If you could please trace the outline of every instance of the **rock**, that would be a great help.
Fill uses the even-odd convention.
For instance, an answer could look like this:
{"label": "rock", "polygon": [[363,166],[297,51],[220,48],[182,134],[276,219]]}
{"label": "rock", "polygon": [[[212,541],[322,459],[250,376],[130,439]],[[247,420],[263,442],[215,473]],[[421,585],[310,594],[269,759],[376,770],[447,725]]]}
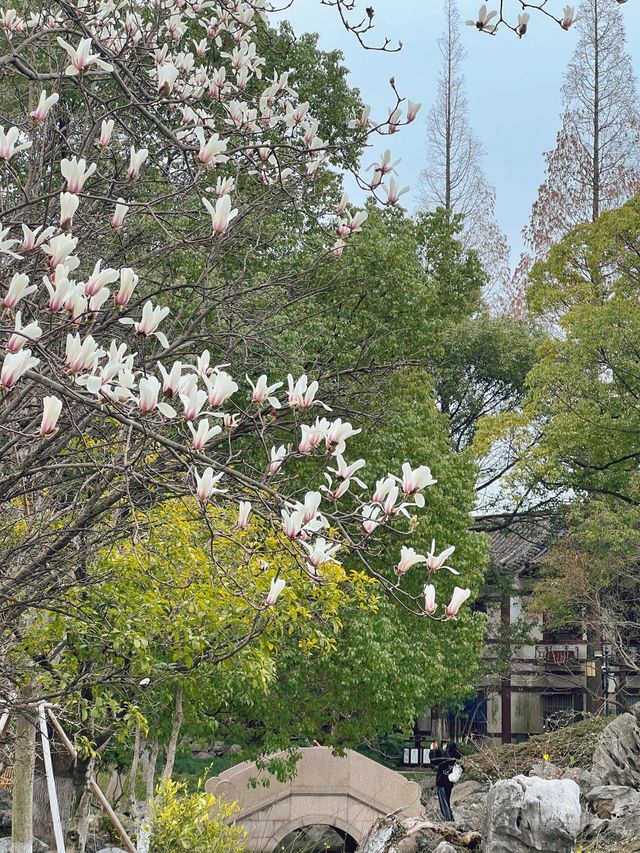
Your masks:
{"label": "rock", "polygon": [[562,769],[550,762],[546,761],[541,761],[534,764],[529,772],[529,776],[533,776],[545,779],[558,779],[562,777],[563,773]]}
{"label": "rock", "polygon": [[586,800],[593,811],[599,818],[605,819],[622,817],[626,813],[635,809],[640,809],[640,792],[626,786],[605,785],[594,788],[586,794]]}
{"label": "rock", "polygon": [[243,750],[242,746],[238,744],[232,744],[229,748],[228,750],[229,754],[234,755],[238,755],[242,754]]}
{"label": "rock", "polygon": [[565,779],[569,779],[575,782],[579,786],[582,796],[586,795],[586,793],[598,784],[598,780],[591,771],[582,768],[570,767],[563,770],[561,778]]}
{"label": "rock", "polygon": [[98,853],[126,853],[128,852],[122,849],[123,848],[111,847],[105,847],[98,851]]}
{"label": "rock", "polygon": [[224,755],[225,749],[225,745],[223,741],[215,741],[211,749],[211,753],[215,756],[220,757]]}
{"label": "rock", "polygon": [[625,786],[640,789],[640,726],[638,720],[639,709],[636,714],[637,704],[633,713],[625,713],[614,719],[602,732],[594,753],[592,773],[601,785]]}
{"label": "rock", "polygon": [[193,754],[193,758],[198,759],[206,760],[210,759],[212,756],[211,752],[205,751],[199,751]]}
{"label": "rock", "polygon": [[489,792],[483,835],[483,849],[488,853],[528,853],[533,850],[542,853],[570,853],[580,828],[581,811],[579,786],[570,779],[548,780],[520,775],[510,780],[501,780],[494,785]]}
{"label": "rock", "polygon": [[473,780],[456,783],[453,787],[451,798],[451,802],[452,806],[458,806],[470,797],[481,792],[487,792],[489,787],[488,784]]}
{"label": "rock", "polygon": [[[36,838],[33,838],[33,848],[32,846],[33,853],[45,853],[50,849],[48,845]],[[11,853],[12,847],[12,842],[10,838],[0,839],[0,853]]]}
{"label": "rock", "polygon": [[434,853],[459,853],[459,848],[457,849],[452,845],[445,841],[443,841],[437,845],[433,852]]}

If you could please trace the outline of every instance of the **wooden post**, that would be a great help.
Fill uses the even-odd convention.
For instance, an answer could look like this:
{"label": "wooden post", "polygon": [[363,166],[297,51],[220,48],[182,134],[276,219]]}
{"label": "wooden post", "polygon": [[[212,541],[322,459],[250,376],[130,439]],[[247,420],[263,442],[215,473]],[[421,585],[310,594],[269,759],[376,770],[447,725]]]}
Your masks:
{"label": "wooden post", "polygon": [[56,843],[57,853],[66,853],[65,848],[64,837],[60,814],[54,773],[52,764],[48,730],[44,702],[40,702],[38,706],[38,717],[42,748],[43,759],[45,768],[48,794],[54,833]]}
{"label": "wooden post", "polygon": [[[90,782],[92,791],[114,827],[128,853],[137,853],[136,848],[106,798],[95,779],[91,777]],[[76,752],[72,744],[61,725],[55,716],[51,708],[48,708],[48,715],[51,722],[68,752],[72,758],[76,759]]]}

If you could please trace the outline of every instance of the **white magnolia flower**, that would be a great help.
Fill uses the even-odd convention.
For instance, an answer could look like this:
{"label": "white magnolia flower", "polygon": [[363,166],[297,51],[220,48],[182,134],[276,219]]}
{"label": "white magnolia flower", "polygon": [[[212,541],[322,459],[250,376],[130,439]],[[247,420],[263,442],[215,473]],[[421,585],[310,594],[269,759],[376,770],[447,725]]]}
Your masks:
{"label": "white magnolia flower", "polygon": [[498,15],[497,11],[488,12],[487,9],[486,4],[483,4],[478,11],[478,15],[476,20],[467,20],[466,23],[469,26],[475,27],[479,30],[489,33],[494,33],[497,27],[497,24],[491,24],[492,19]]}

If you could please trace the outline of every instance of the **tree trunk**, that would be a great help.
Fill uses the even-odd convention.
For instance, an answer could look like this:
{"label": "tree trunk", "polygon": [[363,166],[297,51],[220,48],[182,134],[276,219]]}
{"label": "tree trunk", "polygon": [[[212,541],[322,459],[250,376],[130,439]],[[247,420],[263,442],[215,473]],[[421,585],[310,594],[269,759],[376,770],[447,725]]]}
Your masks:
{"label": "tree trunk", "polygon": [[73,776],[74,808],[66,829],[65,836],[66,853],[84,853],[87,844],[89,831],[90,806],[92,798],[91,781],[96,760],[92,757],[88,762],[76,759]]}
{"label": "tree trunk", "polygon": [[14,775],[12,797],[12,853],[32,853],[33,847],[33,794],[35,759],[36,725],[32,709],[25,709],[16,715],[16,735],[14,755]]}
{"label": "tree trunk", "polygon": [[594,222],[598,219],[600,211],[600,185],[601,181],[600,170],[600,114],[601,110],[600,101],[600,42],[599,19],[598,0],[595,0],[594,9],[594,88],[593,115],[593,150],[592,201],[592,221]]}
{"label": "tree trunk", "polygon": [[146,770],[146,796],[147,802],[151,801],[154,796],[154,787],[156,766],[159,753],[159,742],[157,738],[154,738],[151,743],[151,747],[150,751],[148,764]]}
{"label": "tree trunk", "polygon": [[138,770],[139,766],[141,749],[141,731],[138,725],[136,731],[132,758],[132,762],[129,775],[128,792],[128,796],[131,815],[135,817],[137,810],[137,794],[136,794]]}
{"label": "tree trunk", "polygon": [[171,734],[167,749],[165,766],[162,773],[161,779],[161,783],[165,783],[171,779],[175,760],[180,731],[183,719],[183,685],[179,684],[177,687]]}

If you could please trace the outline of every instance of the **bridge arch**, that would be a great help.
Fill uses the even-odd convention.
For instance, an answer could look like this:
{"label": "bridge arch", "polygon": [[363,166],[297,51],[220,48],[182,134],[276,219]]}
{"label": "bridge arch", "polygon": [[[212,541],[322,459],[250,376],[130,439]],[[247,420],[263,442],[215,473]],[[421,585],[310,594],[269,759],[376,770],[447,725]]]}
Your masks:
{"label": "bridge arch", "polygon": [[265,853],[277,853],[277,847],[289,834],[303,828],[315,825],[326,825],[342,831],[352,838],[356,843],[360,843],[363,837],[364,837],[356,826],[350,824],[339,816],[324,814],[314,814],[304,817],[300,817],[295,819],[289,823],[279,827],[270,840],[269,846],[265,848]]}
{"label": "bridge arch", "polygon": [[327,747],[301,748],[301,757],[296,766],[296,777],[281,783],[251,762],[244,762],[207,781],[206,790],[227,802],[236,802],[239,809],[234,819],[248,831],[248,849],[257,853],[274,853],[278,843],[294,830],[317,824],[327,824],[347,833],[357,842],[361,841],[377,819],[394,811],[406,817],[420,817],[424,813],[420,802],[421,790],[418,784],[356,752],[347,750],[344,756],[337,756]]}

